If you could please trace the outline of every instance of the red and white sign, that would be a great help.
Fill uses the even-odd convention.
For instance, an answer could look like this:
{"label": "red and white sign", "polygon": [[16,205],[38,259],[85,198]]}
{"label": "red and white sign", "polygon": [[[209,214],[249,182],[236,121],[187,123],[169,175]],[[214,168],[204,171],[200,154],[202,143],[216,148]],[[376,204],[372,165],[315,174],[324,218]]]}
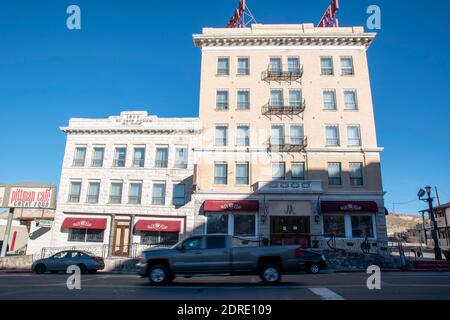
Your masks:
{"label": "red and white sign", "polygon": [[377,203],[373,201],[321,201],[321,211],[324,212],[363,212],[378,213],[378,208]]}
{"label": "red and white sign", "polygon": [[106,218],[66,218],[63,223],[62,226],[63,229],[85,229],[106,230],[107,220]]}
{"label": "red and white sign", "polygon": [[43,188],[21,187],[11,187],[8,201],[7,206],[11,208],[52,208],[53,191],[54,192],[52,188]]}
{"label": "red and white sign", "polygon": [[135,227],[136,231],[147,232],[180,232],[181,230],[181,221],[173,220],[140,220],[136,223]]}
{"label": "red and white sign", "polygon": [[204,203],[204,212],[214,212],[235,211],[258,211],[259,207],[259,202],[255,200],[206,200]]}

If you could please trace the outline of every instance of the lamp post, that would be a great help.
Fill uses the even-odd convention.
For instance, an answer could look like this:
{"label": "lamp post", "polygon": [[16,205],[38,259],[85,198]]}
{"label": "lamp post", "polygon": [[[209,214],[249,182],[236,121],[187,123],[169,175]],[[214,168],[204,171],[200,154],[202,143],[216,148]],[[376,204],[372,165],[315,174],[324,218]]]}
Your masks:
{"label": "lamp post", "polygon": [[[442,255],[441,250],[439,246],[439,243],[437,231],[437,225],[433,209],[433,199],[431,196],[431,187],[426,185],[425,190],[421,189],[419,191],[418,195],[419,199],[428,202],[429,208],[429,213],[431,222],[430,223],[430,227],[434,243],[434,247],[435,257],[436,260],[442,260]],[[426,199],[422,199],[426,192],[427,196],[427,198]]]}

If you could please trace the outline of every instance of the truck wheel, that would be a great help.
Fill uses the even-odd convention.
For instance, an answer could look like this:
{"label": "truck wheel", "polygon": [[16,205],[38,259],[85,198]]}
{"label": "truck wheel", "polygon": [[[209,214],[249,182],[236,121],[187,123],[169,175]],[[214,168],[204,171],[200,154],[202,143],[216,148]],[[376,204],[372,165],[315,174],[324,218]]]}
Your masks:
{"label": "truck wheel", "polygon": [[148,272],[149,282],[153,285],[161,286],[166,284],[172,280],[170,273],[166,267],[162,265],[155,265],[150,268]]}
{"label": "truck wheel", "polygon": [[315,263],[312,263],[307,265],[307,272],[311,274],[318,274],[320,271],[320,267],[319,265]]}
{"label": "truck wheel", "polygon": [[277,265],[271,264],[265,264],[261,269],[260,276],[264,283],[272,285],[274,284],[278,284],[280,282],[281,278],[281,273],[280,269]]}

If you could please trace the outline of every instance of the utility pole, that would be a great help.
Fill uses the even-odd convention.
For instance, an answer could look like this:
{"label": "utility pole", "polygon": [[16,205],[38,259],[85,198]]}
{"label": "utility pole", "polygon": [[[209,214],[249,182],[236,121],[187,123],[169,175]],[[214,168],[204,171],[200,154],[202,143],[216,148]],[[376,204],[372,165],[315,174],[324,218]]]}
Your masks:
{"label": "utility pole", "polygon": [[[429,207],[430,223],[430,227],[434,243],[434,247],[435,257],[436,260],[442,260],[442,254],[441,250],[439,246],[439,243],[437,231],[437,224],[435,218],[433,207],[433,199],[431,196],[431,187],[426,185],[425,190],[421,189],[419,191],[418,195],[420,200],[422,200],[428,202]],[[427,196],[427,198],[426,199],[422,199],[426,192]]]}
{"label": "utility pole", "polygon": [[9,242],[9,238],[11,230],[13,217],[14,212],[14,208],[10,208],[8,216],[6,228],[3,240],[3,243],[0,255],[0,257],[5,257],[7,252]]}

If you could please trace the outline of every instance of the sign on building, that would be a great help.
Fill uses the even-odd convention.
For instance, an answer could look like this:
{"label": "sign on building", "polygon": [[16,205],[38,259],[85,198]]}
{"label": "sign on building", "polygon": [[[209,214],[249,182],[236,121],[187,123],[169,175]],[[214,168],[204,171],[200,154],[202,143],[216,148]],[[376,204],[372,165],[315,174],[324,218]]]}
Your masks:
{"label": "sign on building", "polygon": [[11,208],[21,208],[44,209],[56,209],[56,187],[49,185],[31,185],[25,184],[23,185],[9,185],[4,187],[0,187],[0,207]]}

